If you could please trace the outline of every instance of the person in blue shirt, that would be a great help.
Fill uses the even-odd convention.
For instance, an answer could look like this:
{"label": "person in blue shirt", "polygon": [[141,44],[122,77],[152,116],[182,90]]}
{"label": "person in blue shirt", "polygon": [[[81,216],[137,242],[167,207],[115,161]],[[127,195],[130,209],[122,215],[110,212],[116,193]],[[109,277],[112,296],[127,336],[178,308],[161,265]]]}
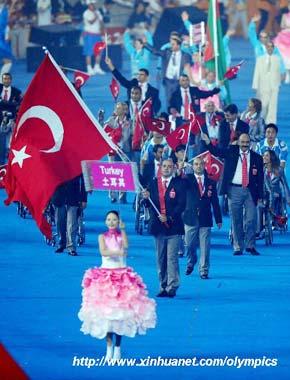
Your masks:
{"label": "person in blue shirt", "polygon": [[[267,54],[266,44],[270,41],[269,36],[267,32],[262,30],[259,34],[259,39],[257,35],[256,25],[255,23],[259,21],[261,17],[259,16],[261,15],[255,15],[251,20],[248,26],[248,35],[250,42],[254,49],[256,59],[261,56]],[[285,74],[286,72],[284,62],[280,52],[278,48],[276,47],[275,46],[273,53],[273,54],[278,56],[280,59],[280,70],[281,74]]]}
{"label": "person in blue shirt", "polygon": [[143,68],[149,70],[150,62],[150,55],[151,55],[150,51],[144,48],[144,43],[149,43],[147,44],[153,45],[153,40],[152,35],[147,29],[144,33],[144,38],[132,38],[130,31],[130,29],[126,29],[125,34],[124,32],[123,38],[124,46],[126,51],[130,57],[131,65],[131,73],[133,77],[137,76],[139,70]]}
{"label": "person in blue shirt", "polygon": [[286,142],[285,142],[277,137],[278,132],[278,128],[275,124],[271,123],[265,126],[265,138],[256,144],[256,152],[262,155],[268,150],[271,150],[275,152],[280,161],[280,166],[285,169],[288,153],[288,148]]}

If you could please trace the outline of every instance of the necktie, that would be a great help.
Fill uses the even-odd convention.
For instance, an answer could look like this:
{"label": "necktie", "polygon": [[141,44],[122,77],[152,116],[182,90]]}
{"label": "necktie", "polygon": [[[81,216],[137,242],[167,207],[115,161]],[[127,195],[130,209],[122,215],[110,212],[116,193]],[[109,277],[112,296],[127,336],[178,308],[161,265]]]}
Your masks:
{"label": "necktie", "polygon": [[165,191],[167,190],[168,184],[168,180],[164,180],[163,183]]}
{"label": "necktie", "polygon": [[3,98],[4,101],[8,101],[8,90],[6,89],[4,89],[4,100]]}
{"label": "necktie", "polygon": [[234,141],[234,140],[236,136],[234,128],[234,123],[232,122],[230,122],[230,142]]}
{"label": "necktie", "polygon": [[246,153],[243,153],[242,164],[242,187],[245,188],[248,186],[249,182],[248,174],[247,161],[247,157]]}
{"label": "necktie", "polygon": [[188,91],[186,88],[185,92],[184,101],[184,118],[185,120],[189,120],[189,100]]}
{"label": "necktie", "polygon": [[200,175],[198,178],[198,184],[200,195],[201,197],[203,193],[203,186],[202,181]]}
{"label": "necktie", "polygon": [[172,62],[173,66],[176,66],[176,54],[174,51],[172,54]]}

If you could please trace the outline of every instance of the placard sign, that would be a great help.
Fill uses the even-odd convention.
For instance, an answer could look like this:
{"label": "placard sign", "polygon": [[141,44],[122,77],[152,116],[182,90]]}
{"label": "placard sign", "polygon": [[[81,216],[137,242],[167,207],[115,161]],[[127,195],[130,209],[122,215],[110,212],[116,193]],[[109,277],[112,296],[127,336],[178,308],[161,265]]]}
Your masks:
{"label": "placard sign", "polygon": [[86,190],[112,190],[121,191],[136,192],[138,185],[137,169],[136,164],[132,162],[128,163],[120,162],[87,161],[82,161],[82,165],[86,188]]}

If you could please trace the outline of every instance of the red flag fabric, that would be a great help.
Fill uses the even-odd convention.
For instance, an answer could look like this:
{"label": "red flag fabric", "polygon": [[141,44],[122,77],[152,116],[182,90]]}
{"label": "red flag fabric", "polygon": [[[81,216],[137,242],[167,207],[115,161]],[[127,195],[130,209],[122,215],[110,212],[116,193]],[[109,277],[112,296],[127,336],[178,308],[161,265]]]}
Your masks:
{"label": "red flag fabric", "polygon": [[90,77],[91,76],[86,73],[81,71],[75,71],[74,74],[74,84],[77,90],[81,88],[87,81]]}
{"label": "red flag fabric", "polygon": [[222,173],[223,168],[223,164],[218,158],[213,155],[208,151],[207,151],[197,156],[202,158],[205,164],[205,170],[207,171],[208,175],[212,180],[217,181],[219,180]]}
{"label": "red flag fabric", "polygon": [[240,63],[236,65],[229,68],[226,72],[224,76],[225,79],[232,80],[236,78],[237,78],[238,71],[239,71],[241,67],[244,62],[245,61],[241,61]]}
{"label": "red flag fabric", "polygon": [[190,125],[191,129],[191,133],[195,135],[199,134],[202,126],[205,122],[204,118],[200,115],[196,115],[194,110],[191,105],[189,116]]}
{"label": "red flag fabric", "polygon": [[120,87],[119,84],[115,78],[112,78],[112,80],[110,84],[110,88],[112,95],[115,100],[117,99],[120,91]]}
{"label": "red flag fabric", "polygon": [[151,97],[147,99],[141,108],[140,113],[140,118],[142,123],[144,127],[145,128],[147,129],[146,125],[149,123],[152,117],[152,108],[153,102]]}
{"label": "red flag fabric", "polygon": [[94,51],[94,55],[97,56],[101,54],[102,50],[104,50],[106,47],[106,43],[104,41],[100,41],[95,43],[93,51]]}
{"label": "red flag fabric", "polygon": [[29,379],[22,369],[11,356],[6,350],[2,344],[0,344],[0,369],[1,379],[4,380],[27,380]]}
{"label": "red flag fabric", "polygon": [[[122,129],[121,127],[113,128],[108,124],[107,123],[104,127],[105,132],[108,134],[111,139],[112,139],[113,143],[117,145],[121,140],[122,136]],[[109,153],[109,155],[115,155],[115,151],[113,150],[112,149]]]}
{"label": "red flag fabric", "polygon": [[174,150],[175,150],[178,145],[186,145],[188,141],[189,135],[190,124],[185,124],[179,127],[174,131],[166,137],[167,142],[170,147]]}
{"label": "red flag fabric", "polygon": [[150,131],[157,132],[162,135],[167,136],[170,134],[171,124],[170,122],[156,118],[151,118],[153,119],[147,119],[147,123],[145,128]]}
{"label": "red flag fabric", "polygon": [[5,188],[4,184],[4,180],[7,170],[7,164],[3,165],[0,165],[0,188]]}
{"label": "red flag fabric", "polygon": [[145,132],[142,124],[140,119],[140,115],[138,113],[135,117],[135,122],[132,139],[132,148],[133,150],[137,150],[141,149],[142,142],[144,141],[145,136]]}
{"label": "red flag fabric", "polygon": [[43,213],[57,186],[81,174],[81,160],[87,160],[100,159],[112,149],[116,148],[77,93],[76,89],[69,81],[51,56],[47,54],[37,71],[27,90],[20,107],[12,140],[5,180],[5,186],[8,197],[5,203],[9,204],[14,201],[21,201],[29,210],[40,229],[47,237],[51,238],[51,229],[44,217]]}

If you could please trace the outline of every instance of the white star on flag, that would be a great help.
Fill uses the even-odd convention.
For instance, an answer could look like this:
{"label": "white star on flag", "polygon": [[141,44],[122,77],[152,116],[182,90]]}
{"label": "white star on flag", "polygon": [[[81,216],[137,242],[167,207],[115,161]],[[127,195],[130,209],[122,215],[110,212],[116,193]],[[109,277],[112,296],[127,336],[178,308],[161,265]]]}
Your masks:
{"label": "white star on flag", "polygon": [[26,159],[32,156],[26,153],[25,154],[25,150],[27,146],[25,146],[18,151],[13,149],[12,150],[14,157],[12,161],[12,165],[16,163],[18,163],[20,167],[21,168],[22,168],[23,162]]}

